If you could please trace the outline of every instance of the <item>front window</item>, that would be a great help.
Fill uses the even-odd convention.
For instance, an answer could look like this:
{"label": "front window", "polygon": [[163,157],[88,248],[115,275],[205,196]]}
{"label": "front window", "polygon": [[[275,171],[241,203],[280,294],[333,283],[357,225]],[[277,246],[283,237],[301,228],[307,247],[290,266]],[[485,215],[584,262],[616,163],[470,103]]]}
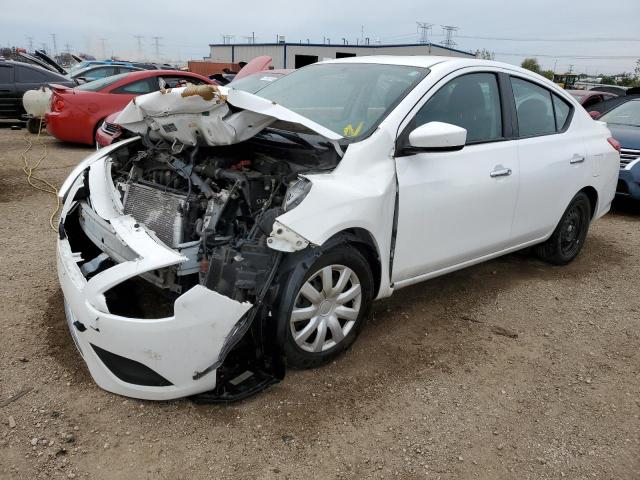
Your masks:
{"label": "front window", "polygon": [[463,75],[452,80],[435,93],[421,108],[407,128],[407,132],[429,122],[442,122],[452,124],[467,129],[467,143],[476,143],[492,141],[502,138],[502,121],[500,97],[497,79],[495,75],[490,73],[475,73]]}
{"label": "front window", "polygon": [[416,67],[378,64],[365,64],[332,63],[312,65],[296,71],[265,87],[256,94],[273,101],[343,136],[353,138],[363,138],[373,131],[397,103],[428,74],[428,69]]}
{"label": "front window", "polygon": [[598,119],[599,120],[612,124],[626,125],[640,127],[640,101],[635,100],[633,101],[629,101],[615,108]]}

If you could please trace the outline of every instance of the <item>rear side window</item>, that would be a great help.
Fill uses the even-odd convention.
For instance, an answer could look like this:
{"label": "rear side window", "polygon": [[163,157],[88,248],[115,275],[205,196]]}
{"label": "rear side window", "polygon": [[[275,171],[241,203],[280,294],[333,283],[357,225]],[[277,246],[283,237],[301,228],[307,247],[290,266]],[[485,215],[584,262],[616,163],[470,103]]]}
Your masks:
{"label": "rear side window", "polygon": [[519,132],[519,136],[532,136],[548,134],[556,132],[556,127],[553,109],[551,93],[547,90],[533,83],[517,78],[512,77],[511,81],[515,100]]}
{"label": "rear side window", "polygon": [[467,143],[476,143],[497,140],[502,138],[502,120],[499,90],[496,75],[488,73],[472,73],[455,78],[438,90],[422,107],[409,126],[409,131],[426,123],[436,121],[452,124],[467,129]]}
{"label": "rear side window", "polygon": [[120,87],[112,91],[112,93],[129,94],[144,94],[159,90],[158,78],[154,77],[155,78],[149,78],[136,81]]}
{"label": "rear side window", "polygon": [[556,126],[557,131],[562,130],[566,125],[569,115],[571,107],[563,100],[559,97],[553,94],[554,110],[555,110]]}
{"label": "rear side window", "polygon": [[569,119],[572,107],[565,101],[545,88],[523,79],[512,77],[511,81],[516,107],[517,118],[520,137],[537,136],[555,133],[564,129]]}
{"label": "rear side window", "polygon": [[0,84],[13,83],[13,78],[12,67],[8,66],[4,66],[0,65]]}
{"label": "rear side window", "polygon": [[46,82],[51,81],[51,77],[44,72],[26,67],[20,66],[16,66],[16,79],[15,79],[17,83],[33,83]]}
{"label": "rear side window", "polygon": [[188,83],[196,85],[199,85],[207,83],[199,79],[194,77],[184,76],[164,76],[160,78],[162,78],[165,83],[165,88],[175,88],[179,87],[184,86]]}

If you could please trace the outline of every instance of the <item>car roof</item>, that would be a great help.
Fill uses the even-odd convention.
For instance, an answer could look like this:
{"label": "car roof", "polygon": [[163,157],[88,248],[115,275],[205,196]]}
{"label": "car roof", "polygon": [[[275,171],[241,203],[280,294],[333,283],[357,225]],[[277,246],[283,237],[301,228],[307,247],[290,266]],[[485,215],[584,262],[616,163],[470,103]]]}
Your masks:
{"label": "car roof", "polygon": [[32,63],[25,62],[21,61],[1,59],[0,64],[13,65],[21,66],[37,70],[44,73],[50,74],[51,76],[61,80],[69,80],[65,76],[61,74]]}
{"label": "car roof", "polygon": [[540,78],[544,78],[536,73],[511,64],[489,60],[473,58],[421,55],[407,56],[378,55],[380,56],[369,56],[349,57],[338,59],[331,59],[317,63],[352,63],[394,65],[417,67],[430,68],[436,65],[441,65],[451,70],[468,67],[488,67],[508,69],[531,77]]}

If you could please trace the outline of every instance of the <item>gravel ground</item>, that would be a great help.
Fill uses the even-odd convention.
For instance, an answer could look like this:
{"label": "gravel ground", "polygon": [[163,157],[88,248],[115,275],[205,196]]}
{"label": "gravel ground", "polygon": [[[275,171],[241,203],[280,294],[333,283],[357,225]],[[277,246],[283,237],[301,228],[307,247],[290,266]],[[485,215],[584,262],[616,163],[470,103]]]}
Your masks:
{"label": "gravel ground", "polygon": [[[512,255],[399,291],[391,298],[375,304],[370,322],[353,348],[334,363],[318,370],[289,373],[283,382],[243,402],[226,406],[201,406],[186,400],[156,403],[127,399],[102,391],[92,381],[67,332],[55,268],[55,236],[47,225],[54,198],[27,186],[18,158],[25,145],[22,132],[0,127],[0,293],[0,478],[184,479],[189,478],[575,478],[640,479],[640,300],[638,282],[640,271],[640,208],[620,207],[593,225],[585,249],[574,263],[564,268],[551,267],[523,254]],[[39,172],[57,184],[91,149],[64,145],[44,136],[49,153]],[[42,147],[37,145],[29,155],[35,161]],[[25,395],[6,404],[18,392]]]}

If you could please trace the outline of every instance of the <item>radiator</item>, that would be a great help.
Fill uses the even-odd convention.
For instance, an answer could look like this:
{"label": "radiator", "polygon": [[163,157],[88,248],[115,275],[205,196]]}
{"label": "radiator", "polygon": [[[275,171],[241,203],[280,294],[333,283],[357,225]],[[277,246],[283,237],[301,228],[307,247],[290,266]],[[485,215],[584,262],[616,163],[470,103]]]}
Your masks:
{"label": "radiator", "polygon": [[145,225],[148,229],[153,231],[158,238],[168,246],[175,248],[182,243],[183,227],[184,218],[181,212],[186,200],[186,196],[163,191],[157,188],[132,182],[127,189],[124,200],[124,213],[130,215],[139,223]]}

